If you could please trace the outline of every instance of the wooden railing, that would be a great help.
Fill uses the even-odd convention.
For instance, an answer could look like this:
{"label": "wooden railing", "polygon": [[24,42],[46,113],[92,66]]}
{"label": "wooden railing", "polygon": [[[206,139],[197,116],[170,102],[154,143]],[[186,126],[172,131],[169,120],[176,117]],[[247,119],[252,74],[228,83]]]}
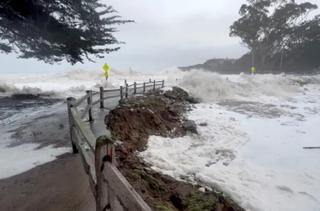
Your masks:
{"label": "wooden railing", "polygon": [[[149,91],[153,91],[164,87],[164,81],[151,81],[140,83],[135,82],[129,86],[126,81],[124,86],[122,86],[118,89],[106,90],[101,86],[98,92],[90,90],[88,90],[84,96],[77,100],[71,97],[67,99],[71,141],[73,152],[80,154],[85,171],[88,175],[91,189],[96,200],[96,211],[105,211],[103,210],[120,211],[128,210],[137,211],[151,211],[151,208],[145,203],[141,197],[133,188],[117,168],[115,164],[115,156],[114,143],[109,132],[106,130],[104,135],[96,137],[88,123],[93,121],[93,110],[94,106],[99,104],[102,110],[105,106],[105,101],[109,99],[118,98],[123,99],[134,95],[143,94]],[[78,109],[84,102],[88,102],[81,113]],[[99,96],[98,100],[93,100],[95,96]],[[83,119],[88,115],[88,121]]]}

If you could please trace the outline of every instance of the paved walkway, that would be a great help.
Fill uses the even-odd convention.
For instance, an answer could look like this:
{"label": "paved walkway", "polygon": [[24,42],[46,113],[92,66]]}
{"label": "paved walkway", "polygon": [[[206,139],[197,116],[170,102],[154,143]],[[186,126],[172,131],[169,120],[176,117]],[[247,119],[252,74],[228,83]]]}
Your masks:
{"label": "paved walkway", "polygon": [[107,134],[105,120],[106,115],[113,109],[117,106],[120,99],[120,97],[118,98],[108,99],[104,101],[104,106],[106,107],[101,109],[99,104],[94,106],[94,108],[92,111],[93,116],[93,120],[92,122],[86,121],[90,126],[91,129],[93,133],[97,138],[102,135],[106,135]]}
{"label": "paved walkway", "polygon": [[[120,97],[116,98],[114,98],[105,100],[104,102],[104,106],[105,108],[100,109],[100,104],[95,105],[92,112],[94,120],[92,122],[86,121],[89,125],[93,133],[96,137],[97,138],[102,135],[106,135],[107,134],[105,120],[105,116],[113,109],[119,104]],[[114,93],[105,93],[104,97],[117,95],[119,93],[112,92]],[[99,99],[99,95],[95,95],[93,98],[93,102],[97,101]],[[133,96],[133,88],[129,89],[129,96]],[[137,93],[142,93],[143,89],[144,88],[137,88]],[[148,90],[152,90],[152,86],[145,89]],[[144,94],[136,94],[136,96],[140,96]],[[88,119],[88,116],[85,117]]]}

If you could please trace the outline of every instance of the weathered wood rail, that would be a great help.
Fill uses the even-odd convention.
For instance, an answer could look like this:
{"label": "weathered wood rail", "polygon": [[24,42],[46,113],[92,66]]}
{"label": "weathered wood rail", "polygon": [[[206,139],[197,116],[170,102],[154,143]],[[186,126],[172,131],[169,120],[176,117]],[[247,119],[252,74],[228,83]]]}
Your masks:
{"label": "weathered wood rail", "polygon": [[[104,135],[97,137],[86,122],[94,122],[93,113],[94,106],[99,104],[100,109],[105,108],[105,101],[109,99],[119,98],[121,99],[155,90],[164,87],[164,81],[153,81],[149,80],[148,82],[139,83],[135,82],[129,86],[125,80],[125,85],[117,89],[112,89],[106,90],[102,87],[97,91],[87,90],[85,95],[77,100],[71,97],[67,99],[71,141],[72,147],[74,153],[79,153],[86,173],[88,173],[91,189],[96,200],[96,211],[103,211],[107,210],[116,211],[123,211],[127,210],[134,211],[151,211],[151,209],[129,183],[117,168],[115,164],[114,142],[111,138],[110,133],[106,130]],[[86,102],[86,105],[81,113],[78,108]],[[98,100],[92,100],[99,95]],[[87,115],[88,119],[84,119]]]}

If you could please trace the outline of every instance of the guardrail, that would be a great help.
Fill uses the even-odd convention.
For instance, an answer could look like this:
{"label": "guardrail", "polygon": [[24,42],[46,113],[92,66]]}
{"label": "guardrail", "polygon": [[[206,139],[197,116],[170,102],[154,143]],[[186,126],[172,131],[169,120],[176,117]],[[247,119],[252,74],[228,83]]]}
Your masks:
{"label": "guardrail", "polygon": [[[151,208],[145,203],[141,197],[133,188],[117,168],[115,164],[115,156],[114,143],[110,135],[106,129],[106,135],[96,137],[88,124],[82,119],[88,114],[89,122],[93,121],[93,107],[98,104],[103,110],[105,100],[115,98],[123,99],[134,95],[141,94],[164,87],[164,81],[152,81],[140,83],[135,82],[129,86],[125,80],[125,86],[122,86],[118,89],[113,89],[105,90],[102,86],[98,91],[87,90],[85,95],[77,100],[71,97],[67,99],[70,130],[70,135],[73,153],[79,153],[85,170],[89,177],[89,181],[91,189],[96,200],[96,211],[105,211],[103,210],[120,211],[128,210],[137,211],[151,211]],[[87,104],[82,113],[77,108],[86,101]],[[93,102],[93,97],[99,95],[99,99]],[[105,93],[113,94],[107,97]]]}

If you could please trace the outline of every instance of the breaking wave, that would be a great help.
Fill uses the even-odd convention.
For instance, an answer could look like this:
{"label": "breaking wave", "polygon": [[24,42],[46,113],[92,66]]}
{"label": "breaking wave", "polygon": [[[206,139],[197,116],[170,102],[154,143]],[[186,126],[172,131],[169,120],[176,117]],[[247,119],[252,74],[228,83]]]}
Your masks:
{"label": "breaking wave", "polygon": [[16,87],[15,87],[11,85],[9,85],[5,83],[0,83],[0,93],[3,93],[12,92],[16,91]]}
{"label": "breaking wave", "polygon": [[307,85],[320,84],[320,75],[312,76],[307,76],[287,75],[283,74],[277,75],[270,74],[260,75],[249,75],[245,74],[235,75],[223,75],[215,73],[200,71],[192,71],[185,75],[180,82],[179,85],[188,90],[190,94],[200,99],[204,102],[217,102],[225,100],[237,100],[258,101],[263,98],[264,99],[268,98],[269,99],[289,98],[298,93],[303,93],[309,86]]}
{"label": "breaking wave", "polygon": [[0,82],[0,95],[4,95],[9,96],[15,94],[32,94],[39,95],[37,94],[49,95],[53,95],[56,97],[66,97],[67,95],[78,96],[83,95],[83,92],[88,89],[97,88],[97,90],[99,86],[110,87],[114,87],[112,83],[117,83],[116,79],[112,80],[108,85],[105,81],[101,72],[97,71],[73,70],[73,71],[51,74],[29,75],[2,75]]}

